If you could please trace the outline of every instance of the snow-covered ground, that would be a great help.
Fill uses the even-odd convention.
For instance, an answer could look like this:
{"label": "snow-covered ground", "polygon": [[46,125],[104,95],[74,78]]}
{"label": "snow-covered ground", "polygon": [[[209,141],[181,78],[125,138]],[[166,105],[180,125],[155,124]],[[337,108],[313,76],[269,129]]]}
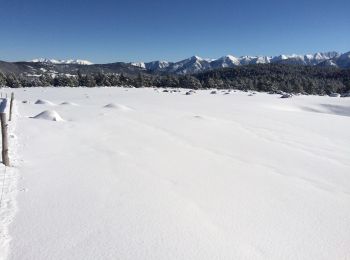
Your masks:
{"label": "snow-covered ground", "polygon": [[297,96],[290,99],[281,99],[277,96],[261,93],[251,96],[243,92],[221,93],[212,96],[209,91],[199,91],[192,95],[159,92],[152,89],[97,88],[34,88],[15,90],[17,114],[11,127],[12,140],[13,177],[6,179],[5,204],[1,207],[0,241],[3,249],[0,255],[4,259],[8,248],[8,259],[132,259],[319,259],[350,259],[350,98],[338,98],[311,96]]}

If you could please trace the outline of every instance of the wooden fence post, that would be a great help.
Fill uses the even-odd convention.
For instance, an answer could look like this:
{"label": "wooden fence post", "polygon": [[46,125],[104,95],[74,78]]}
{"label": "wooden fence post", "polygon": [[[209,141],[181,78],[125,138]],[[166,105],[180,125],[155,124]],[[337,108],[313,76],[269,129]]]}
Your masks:
{"label": "wooden fence post", "polygon": [[9,166],[10,165],[8,153],[8,136],[6,118],[6,113],[0,113],[1,126],[2,138],[2,162],[5,166]]}
{"label": "wooden fence post", "polygon": [[12,91],[11,95],[10,106],[9,117],[9,121],[11,121],[12,117],[12,110],[14,97],[14,93]]}

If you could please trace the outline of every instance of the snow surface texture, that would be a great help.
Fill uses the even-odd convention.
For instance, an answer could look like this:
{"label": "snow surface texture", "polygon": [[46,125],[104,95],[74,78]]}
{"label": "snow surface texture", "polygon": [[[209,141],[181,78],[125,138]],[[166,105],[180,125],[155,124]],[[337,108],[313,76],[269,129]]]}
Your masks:
{"label": "snow surface texture", "polygon": [[[11,167],[5,167],[1,162],[0,167],[0,260],[6,259],[9,252],[9,246],[11,239],[8,228],[12,222],[14,218],[17,211],[17,205],[16,198],[18,190],[17,183],[19,174],[17,170],[20,160],[16,150],[18,146],[17,139],[17,132],[16,128],[17,116],[16,102],[14,102],[12,122],[8,122],[9,142],[9,155]],[[8,114],[8,108],[4,111]],[[1,147],[1,141],[0,144]]]}
{"label": "snow surface texture", "polygon": [[[18,145],[13,147],[24,160],[19,166],[18,190],[17,203],[9,195],[8,200],[19,209],[14,221],[9,228],[11,238],[9,259],[248,259],[350,259],[350,108],[350,98],[307,96],[296,96],[289,99],[279,99],[280,95],[257,94],[252,96],[243,92],[219,92],[212,96],[208,90],[185,95],[186,91],[167,93],[150,89],[98,88],[32,88],[15,90],[16,100],[29,100],[28,104],[17,102],[19,114],[16,118]],[[39,98],[58,104],[68,100],[80,106],[55,106],[55,110],[67,121],[55,122],[30,119],[50,106],[32,104]],[[108,109],[103,106],[114,102],[133,109],[127,112],[117,109]],[[9,216],[2,208],[1,219]],[[1,230],[7,229],[7,223],[2,221]],[[1,236],[1,241],[8,241],[8,237]]]}

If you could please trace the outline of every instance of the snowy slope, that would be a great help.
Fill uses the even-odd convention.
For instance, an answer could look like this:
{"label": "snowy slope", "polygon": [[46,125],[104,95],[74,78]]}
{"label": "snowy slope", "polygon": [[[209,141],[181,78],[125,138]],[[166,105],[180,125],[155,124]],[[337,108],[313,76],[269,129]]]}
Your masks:
{"label": "snowy slope", "polygon": [[346,52],[348,53],[345,53],[339,56],[338,59],[332,59],[333,62],[337,64],[337,66],[342,67],[344,67],[349,68],[350,66],[350,52]]}
{"label": "snowy slope", "polygon": [[[179,93],[167,93],[146,89],[96,88],[34,88],[15,90],[19,115],[16,122],[19,155],[23,159],[18,168],[20,176],[17,215],[9,230],[11,239],[9,259],[246,259],[350,259],[350,160],[350,99],[312,96],[299,96],[287,99],[261,93],[251,96],[244,92],[210,95],[210,91],[199,91],[189,96]],[[64,121],[39,120],[31,118],[47,110],[55,110]],[[48,100],[52,104],[34,104],[37,99]]]}
{"label": "snowy slope", "polygon": [[240,65],[240,60],[237,58],[231,55],[227,55],[215,60],[214,59],[211,63],[211,66],[213,69],[218,68],[223,68],[236,66]]}

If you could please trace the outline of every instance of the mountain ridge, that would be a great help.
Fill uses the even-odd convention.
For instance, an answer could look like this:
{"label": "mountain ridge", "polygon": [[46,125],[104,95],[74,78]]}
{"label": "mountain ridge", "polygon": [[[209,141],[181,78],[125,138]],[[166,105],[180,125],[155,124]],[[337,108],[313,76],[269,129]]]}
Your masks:
{"label": "mountain ridge", "polygon": [[318,65],[325,66],[350,67],[350,52],[342,54],[334,51],[328,52],[319,52],[312,54],[299,55],[295,54],[289,55],[284,54],[276,56],[244,56],[236,57],[229,54],[216,59],[205,59],[198,56],[194,56],[177,62],[162,61],[142,62],[135,62],[129,64],[135,66],[154,72],[163,72],[179,74],[188,74],[202,72],[206,70],[238,66],[256,64],[279,63],[293,65],[305,65],[314,66]]}
{"label": "mountain ridge", "polygon": [[70,64],[87,65],[93,65],[93,63],[87,60],[76,59],[60,60],[62,59],[57,60],[55,59],[41,58],[37,58],[29,61],[28,62],[40,63],[57,64]]}

